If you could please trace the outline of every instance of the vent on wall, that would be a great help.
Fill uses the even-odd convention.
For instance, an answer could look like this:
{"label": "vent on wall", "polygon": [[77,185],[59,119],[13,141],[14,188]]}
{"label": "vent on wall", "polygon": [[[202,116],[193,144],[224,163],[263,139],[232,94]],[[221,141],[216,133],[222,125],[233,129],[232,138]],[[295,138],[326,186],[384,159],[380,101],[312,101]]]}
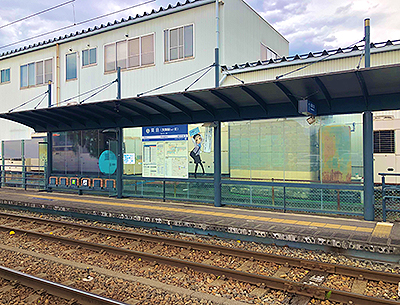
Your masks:
{"label": "vent on wall", "polygon": [[395,153],[395,135],[394,130],[377,130],[379,131],[374,131],[374,153]]}
{"label": "vent on wall", "polygon": [[374,116],[373,119],[376,121],[382,121],[393,120],[394,118],[394,116],[392,115],[376,115],[378,116]]}

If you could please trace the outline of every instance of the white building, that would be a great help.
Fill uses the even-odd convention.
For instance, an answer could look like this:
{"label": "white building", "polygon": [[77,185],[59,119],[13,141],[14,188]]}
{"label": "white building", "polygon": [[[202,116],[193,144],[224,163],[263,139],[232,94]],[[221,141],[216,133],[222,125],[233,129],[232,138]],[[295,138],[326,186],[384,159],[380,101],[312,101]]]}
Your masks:
{"label": "white building", "polygon": [[[148,13],[81,31],[0,54],[1,83],[0,88],[0,112],[5,112],[45,92],[48,81],[52,81],[52,100],[55,105],[64,104],[67,99],[69,103],[80,102],[89,95],[79,96],[81,94],[115,80],[117,66],[122,67],[122,98],[130,97],[166,84],[213,64],[216,41],[216,5],[214,0],[194,0]],[[262,60],[288,55],[288,41],[246,3],[241,0],[227,0],[219,2],[220,14],[220,64],[224,65],[238,62]],[[0,140],[31,138],[33,130],[13,122],[1,120]],[[182,91],[200,75],[199,74],[154,92],[159,93]],[[214,87],[214,71],[210,72],[189,89],[196,89]],[[116,89],[115,85],[92,98],[89,102],[116,98]],[[33,108],[40,100],[39,99],[18,110]],[[41,107],[46,106],[48,101],[43,101]]]}

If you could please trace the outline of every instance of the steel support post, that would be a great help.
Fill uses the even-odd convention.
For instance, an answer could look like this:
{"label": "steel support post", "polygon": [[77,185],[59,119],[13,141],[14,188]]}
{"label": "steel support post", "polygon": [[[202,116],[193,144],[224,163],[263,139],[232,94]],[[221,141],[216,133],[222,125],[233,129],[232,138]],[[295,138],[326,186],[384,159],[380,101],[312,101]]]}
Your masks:
{"label": "steel support post", "polygon": [[2,159],[2,166],[1,177],[1,181],[0,185],[2,188],[5,184],[5,162],[4,145],[4,141],[1,141],[1,145]]}
{"label": "steel support post", "polygon": [[117,161],[116,182],[117,194],[117,198],[122,198],[123,188],[123,182],[122,178],[123,172],[123,132],[122,128],[118,127],[117,130]]}
{"label": "steel support post", "polygon": [[21,140],[21,152],[22,170],[22,185],[25,190],[26,190],[26,170],[25,153],[25,145],[24,140]]}
{"label": "steel support post", "polygon": [[214,204],[217,208],[222,206],[221,201],[221,123],[222,122],[219,121],[215,122],[216,125],[214,129]]}
{"label": "steel support post", "polygon": [[[53,162],[52,154],[53,148],[52,138],[52,134],[51,132],[47,132],[47,162],[45,170],[45,187],[47,191],[50,191],[49,184],[49,179],[51,175]],[[48,107],[49,109],[52,105],[52,94],[51,81],[49,81],[48,86]]]}
{"label": "steel support post", "polygon": [[365,111],[363,115],[363,151],[364,183],[364,220],[374,221],[374,187],[373,158],[373,116],[371,111]]}

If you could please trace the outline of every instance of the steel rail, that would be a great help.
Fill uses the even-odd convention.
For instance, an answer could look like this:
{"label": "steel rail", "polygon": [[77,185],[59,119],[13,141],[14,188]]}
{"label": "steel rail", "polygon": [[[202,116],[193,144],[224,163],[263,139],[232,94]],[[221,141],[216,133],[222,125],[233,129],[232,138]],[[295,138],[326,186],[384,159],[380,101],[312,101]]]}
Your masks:
{"label": "steel rail", "polygon": [[80,304],[85,305],[91,305],[95,304],[100,305],[128,305],[125,303],[117,301],[94,294],[53,282],[30,275],[25,273],[1,266],[0,267],[0,277],[10,281],[16,281],[22,285],[38,290],[44,289],[48,294],[69,300],[74,299]]}
{"label": "steel rail", "polygon": [[185,268],[189,268],[196,271],[209,273],[238,280],[288,292],[309,297],[317,298],[323,300],[329,298],[330,301],[342,302],[346,304],[380,305],[399,305],[400,303],[396,301],[372,297],[354,293],[348,292],[296,282],[280,278],[248,273],[231,269],[228,269],[206,264],[183,260],[175,258],[165,257],[149,253],[119,248],[102,244],[98,244],[85,241],[36,232],[0,225],[0,230],[7,231],[13,230],[15,232],[53,241],[76,246],[78,249],[83,247],[89,249],[102,253],[106,252],[121,255],[125,255],[156,263]]}
{"label": "steel rail", "polygon": [[154,235],[116,230],[112,229],[64,222],[62,221],[42,219],[41,218],[4,213],[0,212],[0,216],[4,216],[15,219],[21,219],[46,224],[50,223],[61,226],[83,230],[96,234],[101,233],[118,237],[122,237],[132,239],[152,242],[163,243],[167,245],[198,250],[205,251],[210,251],[226,255],[230,255],[248,259],[256,259],[262,261],[271,262],[291,267],[300,267],[316,271],[326,272],[332,274],[338,274],[363,279],[381,281],[397,284],[400,282],[400,274],[385,272],[370,270],[356,267],[320,262],[313,260],[281,256],[274,254],[265,253],[221,246],[197,242],[170,238]]}

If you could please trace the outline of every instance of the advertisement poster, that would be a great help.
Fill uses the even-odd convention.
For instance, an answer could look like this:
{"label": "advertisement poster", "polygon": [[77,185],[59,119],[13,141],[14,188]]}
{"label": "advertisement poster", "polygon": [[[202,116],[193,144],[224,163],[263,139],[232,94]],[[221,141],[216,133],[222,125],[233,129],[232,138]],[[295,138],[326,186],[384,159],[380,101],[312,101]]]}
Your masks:
{"label": "advertisement poster", "polygon": [[143,177],[155,177],[178,178],[188,178],[188,150],[187,146],[188,134],[188,125],[173,125],[169,126],[142,127],[143,155]]}

